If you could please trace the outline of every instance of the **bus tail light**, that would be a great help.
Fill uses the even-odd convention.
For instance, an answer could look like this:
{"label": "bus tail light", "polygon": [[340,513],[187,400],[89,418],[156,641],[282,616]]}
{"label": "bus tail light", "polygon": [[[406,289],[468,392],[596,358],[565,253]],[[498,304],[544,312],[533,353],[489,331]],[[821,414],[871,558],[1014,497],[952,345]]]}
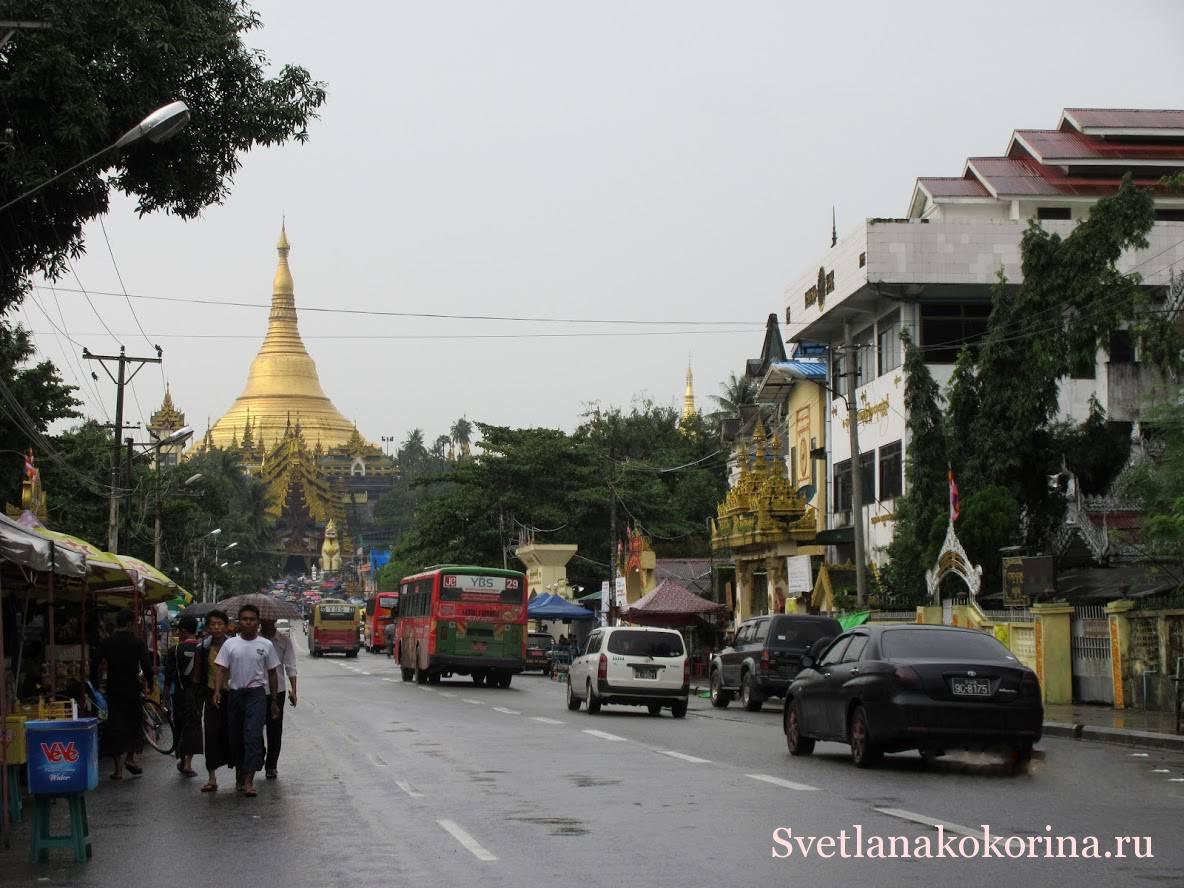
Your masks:
{"label": "bus tail light", "polygon": [[599,658],[597,676],[599,680],[607,680],[608,662],[606,654],[602,653]]}

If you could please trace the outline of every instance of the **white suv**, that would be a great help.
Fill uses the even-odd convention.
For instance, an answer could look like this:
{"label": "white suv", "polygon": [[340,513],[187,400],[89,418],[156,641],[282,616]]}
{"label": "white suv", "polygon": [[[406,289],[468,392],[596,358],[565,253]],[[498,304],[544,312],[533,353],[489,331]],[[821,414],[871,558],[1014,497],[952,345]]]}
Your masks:
{"label": "white suv", "polygon": [[682,637],[676,630],[619,626],[596,629],[590,636],[586,646],[572,664],[567,684],[567,707],[577,711],[586,700],[589,713],[596,714],[606,703],[647,706],[651,715],[659,715],[663,706],[669,706],[675,719],[684,717],[687,711],[689,691],[689,663]]}

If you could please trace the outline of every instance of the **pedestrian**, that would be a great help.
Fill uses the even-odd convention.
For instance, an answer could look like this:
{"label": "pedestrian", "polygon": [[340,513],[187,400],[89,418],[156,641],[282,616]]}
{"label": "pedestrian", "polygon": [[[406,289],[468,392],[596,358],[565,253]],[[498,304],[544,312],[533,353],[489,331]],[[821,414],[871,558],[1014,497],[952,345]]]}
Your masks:
{"label": "pedestrian", "polygon": [[[297,701],[297,671],[294,647],[288,635],[277,634],[276,619],[261,620],[260,635],[272,642],[281,665],[277,673],[277,692],[269,703],[265,726],[265,754],[264,767],[266,779],[275,779],[278,775],[278,759],[281,752],[286,685],[288,703],[295,708]],[[276,703],[274,707],[269,704]]]}
{"label": "pedestrian", "polygon": [[385,647],[385,651],[388,658],[393,658],[394,654],[394,648],[396,628],[395,622],[391,621],[385,625],[383,631]]}
{"label": "pedestrian", "polygon": [[197,670],[204,725],[203,738],[205,765],[208,775],[207,783],[200,788],[203,793],[215,792],[218,788],[216,773],[217,769],[229,763],[229,740],[227,730],[225,707],[214,701],[217,671],[215,664],[216,658],[227,639],[226,630],[229,622],[228,615],[222,610],[214,609],[206,616],[205,635],[198,649]]}
{"label": "pedestrian", "polygon": [[143,773],[137,758],[143,747],[143,724],[142,689],[145,685],[149,693],[153,687],[153,670],[151,658],[145,643],[132,632],[133,614],[129,609],[122,609],[116,616],[116,631],[101,643],[98,657],[92,667],[92,683],[98,686],[99,664],[105,661],[107,680],[104,688],[108,705],[108,716],[104,724],[102,742],[103,752],[112,758],[114,765],[113,780],[122,780],[124,768],[134,776]]}
{"label": "pedestrian", "polygon": [[[255,797],[254,776],[263,766],[265,720],[269,708],[276,716],[279,660],[271,641],[258,635],[259,609],[247,603],[240,608],[237,623],[238,635],[224,642],[216,658],[216,675],[213,699],[216,706],[222,703],[223,689],[227,689],[227,718],[230,758],[236,769],[236,788],[247,797]],[[269,692],[272,702],[268,707]]]}
{"label": "pedestrian", "polygon": [[165,687],[170,689],[172,701],[171,709],[176,739],[175,755],[178,759],[177,769],[184,778],[191,778],[198,775],[192,768],[193,756],[203,750],[200,689],[201,675],[198,669],[198,652],[199,644],[195,637],[197,628],[197,619],[190,615],[183,615],[178,620],[179,641],[167,652],[165,664]]}

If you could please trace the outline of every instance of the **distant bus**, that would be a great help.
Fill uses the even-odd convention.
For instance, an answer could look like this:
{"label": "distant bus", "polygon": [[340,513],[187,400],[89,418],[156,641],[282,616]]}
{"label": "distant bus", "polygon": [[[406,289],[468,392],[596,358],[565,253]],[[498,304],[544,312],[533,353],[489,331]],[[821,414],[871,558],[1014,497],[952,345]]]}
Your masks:
{"label": "distant bus", "polygon": [[366,601],[365,608],[365,615],[364,644],[369,651],[376,653],[382,651],[385,643],[384,636],[385,627],[396,620],[396,613],[399,597],[399,592],[378,592]]}
{"label": "distant bus", "polygon": [[473,566],[445,565],[402,579],[398,609],[396,652],[404,681],[438,682],[442,676],[469,675],[474,683],[509,687],[513,674],[524,671],[527,634],[527,580],[522,572]]}
{"label": "distant bus", "polygon": [[348,657],[356,657],[360,649],[360,609],[341,600],[325,599],[313,605],[309,620],[309,652],[314,658],[332,652],[344,653]]}

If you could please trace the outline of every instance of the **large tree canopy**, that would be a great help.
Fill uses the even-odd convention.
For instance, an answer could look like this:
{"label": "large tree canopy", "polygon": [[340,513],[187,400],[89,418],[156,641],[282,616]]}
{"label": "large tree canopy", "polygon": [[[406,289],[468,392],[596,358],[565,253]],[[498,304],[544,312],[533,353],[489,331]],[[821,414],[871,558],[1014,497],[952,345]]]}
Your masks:
{"label": "large tree canopy", "polygon": [[0,214],[0,315],[20,299],[30,275],[39,272],[55,277],[83,247],[83,224],[107,210],[111,186],[135,197],[140,213],[162,210],[188,218],[225,199],[242,153],[254,147],[307,138],[307,124],[325,100],[325,88],[302,67],[285,65],[270,77],[267,57],[243,43],[248,34],[261,26],[260,18],[247,4],[236,0],[93,0],[9,0],[3,18],[47,23],[47,30],[20,31],[0,52],[0,132],[10,132],[0,153],[0,204],[9,201],[112,143],[152,111],[178,98],[186,102],[192,113],[190,124],[176,137],[162,144],[137,144],[126,151],[108,153]]}

